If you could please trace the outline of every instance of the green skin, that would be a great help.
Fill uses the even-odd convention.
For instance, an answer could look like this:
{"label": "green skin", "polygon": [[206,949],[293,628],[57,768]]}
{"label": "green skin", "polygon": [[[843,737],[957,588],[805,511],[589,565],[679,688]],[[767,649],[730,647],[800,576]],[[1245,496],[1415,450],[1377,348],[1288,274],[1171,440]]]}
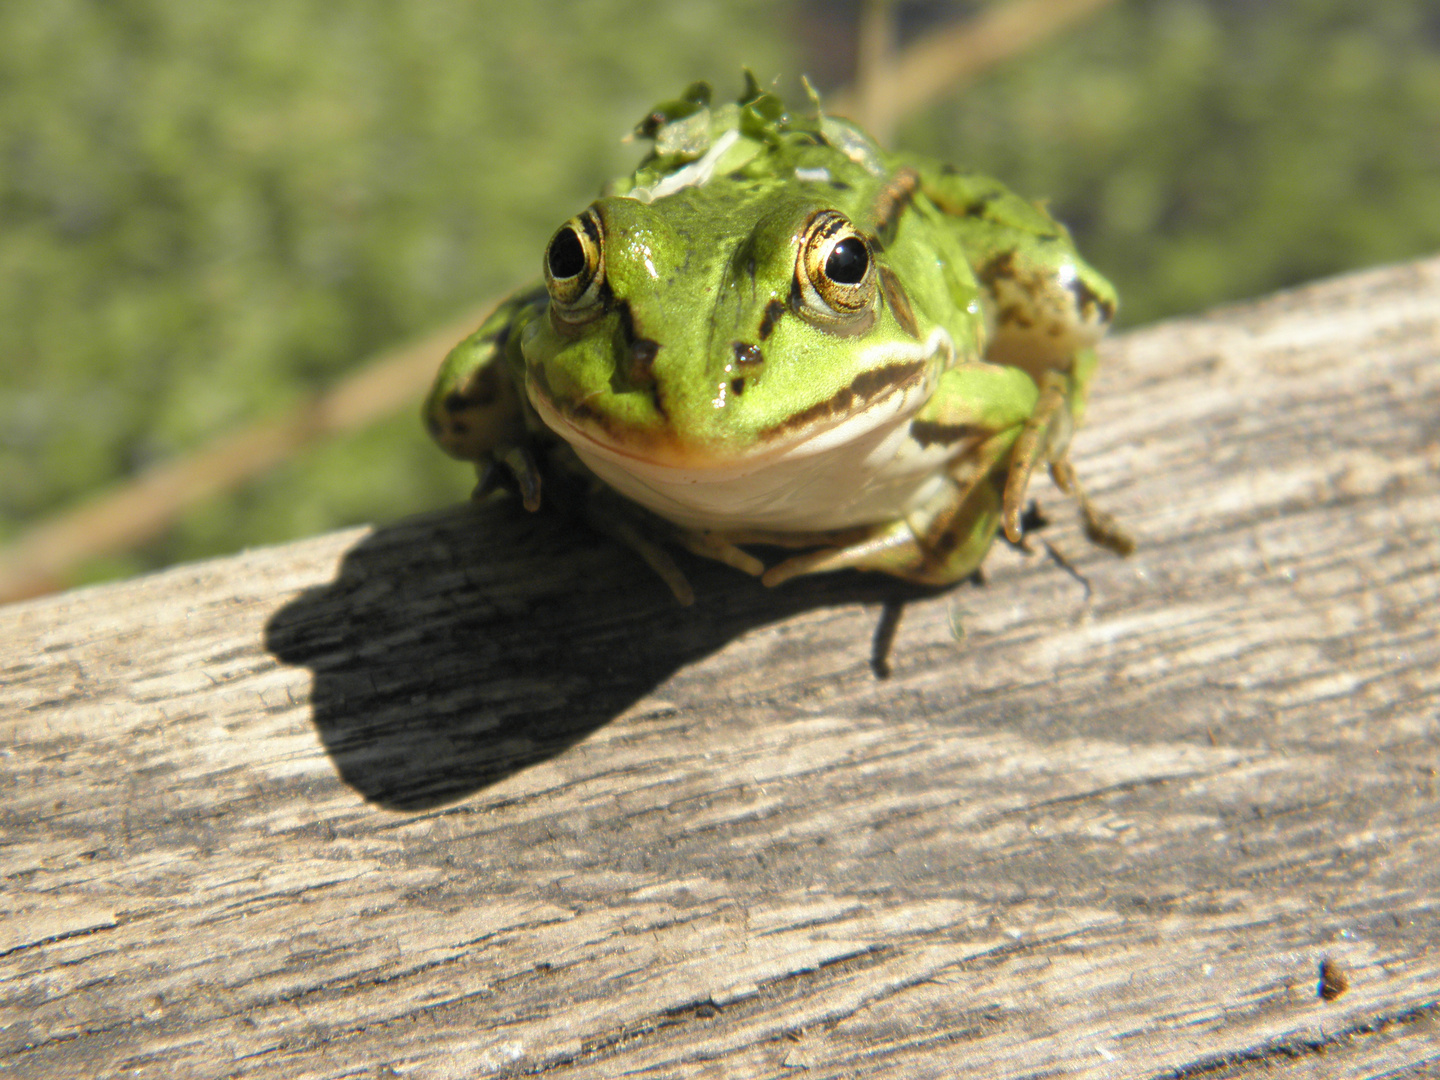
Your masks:
{"label": "green skin", "polygon": [[[1095,369],[1094,346],[1115,311],[1114,289],[1076,254],[1063,225],[994,181],[914,156],[885,154],[852,124],[822,115],[793,117],[751,81],[740,104],[711,109],[703,85],[657,108],[638,130],[657,145],[640,167],[557,232],[545,254],[546,284],[510,298],[446,358],[423,410],[428,428],[446,452],[480,467],[483,489],[502,481],[537,509],[544,477],[558,470],[584,478],[589,519],[635,548],[687,603],[690,587],[661,544],[668,540],[776,583],[797,575],[852,566],[937,586],[958,581],[976,570],[1000,528],[1017,543],[1028,478],[1040,463],[1080,502],[1092,539],[1124,554],[1130,542],[1083,499],[1066,453]],[[746,544],[781,545],[803,551],[766,570]]]}

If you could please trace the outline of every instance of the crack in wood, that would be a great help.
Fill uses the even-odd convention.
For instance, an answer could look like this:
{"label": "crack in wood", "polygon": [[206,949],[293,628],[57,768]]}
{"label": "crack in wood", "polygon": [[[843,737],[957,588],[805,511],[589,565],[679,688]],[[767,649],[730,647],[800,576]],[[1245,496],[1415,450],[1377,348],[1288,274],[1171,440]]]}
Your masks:
{"label": "crack in wood", "polygon": [[1402,1027],[1440,1018],[1440,1000],[1392,1014],[1378,1013],[1364,1020],[1348,1024],[1320,1038],[1297,1038],[1282,1040],[1266,1046],[1230,1052],[1200,1061],[1192,1065],[1152,1075],[1155,1080],[1198,1080],[1236,1075],[1235,1069],[1268,1065],[1283,1060],[1293,1060],[1324,1054],[1356,1038],[1380,1034],[1396,1027]]}

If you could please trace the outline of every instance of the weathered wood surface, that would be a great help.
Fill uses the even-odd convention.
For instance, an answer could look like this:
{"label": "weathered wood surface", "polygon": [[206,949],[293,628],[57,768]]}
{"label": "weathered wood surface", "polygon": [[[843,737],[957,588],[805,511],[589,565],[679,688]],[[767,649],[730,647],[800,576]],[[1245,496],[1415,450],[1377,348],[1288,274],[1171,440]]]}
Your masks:
{"label": "weathered wood surface", "polygon": [[[806,1077],[1402,1076],[1440,1065],[1440,259],[1326,283],[1256,305],[1135,333],[1114,342],[1076,458],[1094,496],[1133,527],[1143,546],[1128,562],[1088,549],[1060,501],[1043,536],[1069,554],[1090,590],[1038,550],[996,550],[984,585],[916,599],[905,609],[890,680],[870,672],[871,641],[888,584],[852,575],[766,590],[733,572],[689,562],[701,599],[683,611],[627,552],[511,507],[463,508],[373,531],[351,531],[0,610],[0,717],[4,717],[0,1070],[17,1076]],[[1347,973],[1348,991],[1323,1001],[1316,978],[1326,956]]]}

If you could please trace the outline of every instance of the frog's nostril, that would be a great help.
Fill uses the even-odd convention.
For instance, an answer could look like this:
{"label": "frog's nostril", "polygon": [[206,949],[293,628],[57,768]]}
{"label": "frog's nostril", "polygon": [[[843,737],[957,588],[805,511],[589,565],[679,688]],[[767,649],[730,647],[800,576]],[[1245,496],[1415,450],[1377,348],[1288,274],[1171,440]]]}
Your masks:
{"label": "frog's nostril", "polygon": [[740,341],[735,341],[732,346],[732,351],[737,363],[744,365],[753,365],[762,363],[764,359],[763,354],[758,346]]}

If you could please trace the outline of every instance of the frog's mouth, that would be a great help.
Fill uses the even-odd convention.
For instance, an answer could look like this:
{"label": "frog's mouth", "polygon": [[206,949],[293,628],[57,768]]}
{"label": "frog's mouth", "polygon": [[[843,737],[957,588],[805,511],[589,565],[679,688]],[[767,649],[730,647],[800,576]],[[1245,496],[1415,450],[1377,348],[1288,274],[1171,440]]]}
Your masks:
{"label": "frog's mouth", "polygon": [[924,342],[887,348],[884,362],[873,365],[830,397],[756,432],[746,447],[727,442],[714,444],[684,441],[670,432],[660,435],[618,430],[606,417],[582,401],[574,405],[556,405],[543,379],[532,370],[527,381],[528,395],[543,423],[588,459],[595,455],[621,466],[685,472],[690,482],[723,481],[772,464],[824,454],[841,446],[863,444],[907,421],[934,392],[936,379],[953,355],[953,344],[947,331],[937,327]]}

